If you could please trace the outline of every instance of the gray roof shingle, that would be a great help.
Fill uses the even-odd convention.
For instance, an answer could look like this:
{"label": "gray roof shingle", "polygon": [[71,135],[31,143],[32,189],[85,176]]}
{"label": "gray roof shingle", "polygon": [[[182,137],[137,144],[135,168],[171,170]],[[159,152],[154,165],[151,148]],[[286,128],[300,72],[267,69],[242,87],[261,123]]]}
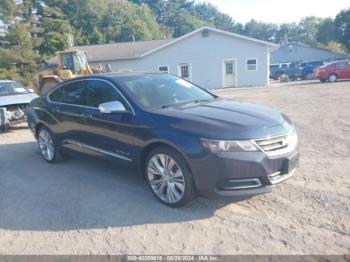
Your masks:
{"label": "gray roof shingle", "polygon": [[147,52],[155,49],[172,41],[174,39],[166,39],[164,40],[141,41],[135,42],[128,42],[109,44],[94,45],[84,46],[77,46],[71,49],[78,50],[87,51],[88,55],[89,62],[95,62],[111,60],[120,60],[125,59],[136,58],[141,55]]}
{"label": "gray roof shingle", "polygon": [[128,59],[139,58],[143,56],[147,55],[167,46],[172,45],[189,37],[204,30],[208,30],[235,38],[242,39],[246,41],[249,41],[264,45],[270,48],[277,48],[277,45],[264,41],[229,32],[209,27],[202,27],[187,34],[175,39],[155,40],[150,41],[128,42],[112,44],[108,44],[85,46],[78,46],[71,49],[75,50],[88,51],[88,60],[91,62],[100,62],[107,61]]}

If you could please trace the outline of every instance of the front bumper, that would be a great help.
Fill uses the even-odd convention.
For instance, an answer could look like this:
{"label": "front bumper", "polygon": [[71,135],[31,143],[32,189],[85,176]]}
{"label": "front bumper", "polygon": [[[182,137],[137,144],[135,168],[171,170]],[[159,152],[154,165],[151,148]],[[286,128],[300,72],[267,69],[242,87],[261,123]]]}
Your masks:
{"label": "front bumper", "polygon": [[[22,110],[24,106],[23,105],[21,106],[22,105],[18,106],[17,107],[20,108],[21,111],[17,113],[7,109],[7,107],[0,107],[0,130],[4,129],[6,130],[10,125],[14,125],[20,123],[25,122],[27,121],[27,117],[24,110],[23,112]],[[11,107],[16,107],[15,105]]]}
{"label": "front bumper", "polygon": [[257,195],[271,192],[276,185],[283,182],[295,174],[299,161],[299,153],[297,147],[295,150],[282,156],[278,156],[273,158],[269,157],[263,152],[254,152],[215,154],[209,153],[203,158],[192,162],[192,169],[197,190],[199,194],[208,197],[228,197]]}

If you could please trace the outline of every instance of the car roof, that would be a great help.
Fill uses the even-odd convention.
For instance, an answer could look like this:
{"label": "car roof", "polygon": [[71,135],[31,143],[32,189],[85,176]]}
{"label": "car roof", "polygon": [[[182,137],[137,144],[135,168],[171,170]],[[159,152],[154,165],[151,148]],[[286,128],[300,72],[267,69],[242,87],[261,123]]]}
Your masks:
{"label": "car roof", "polygon": [[319,62],[323,63],[323,61],[321,60],[313,60],[311,61],[306,61],[302,62],[302,64],[313,63],[317,62],[318,64]]}
{"label": "car roof", "polygon": [[65,83],[73,82],[77,80],[82,80],[97,79],[116,80],[127,77],[133,77],[151,75],[164,75],[164,73],[152,72],[137,72],[134,71],[130,72],[119,72],[103,73],[95,74],[84,76],[79,77],[75,78],[62,82],[62,84]]}
{"label": "car roof", "polygon": [[327,63],[320,68],[325,68],[331,65],[333,65],[339,63],[346,62],[350,62],[350,60],[335,60],[337,61],[332,61]]}
{"label": "car roof", "polygon": [[350,60],[343,59],[345,60],[338,60],[330,62],[331,63],[337,63],[346,62],[350,62]]}
{"label": "car roof", "polygon": [[6,83],[15,82],[17,81],[11,80],[3,79],[5,80],[0,80],[0,83]]}

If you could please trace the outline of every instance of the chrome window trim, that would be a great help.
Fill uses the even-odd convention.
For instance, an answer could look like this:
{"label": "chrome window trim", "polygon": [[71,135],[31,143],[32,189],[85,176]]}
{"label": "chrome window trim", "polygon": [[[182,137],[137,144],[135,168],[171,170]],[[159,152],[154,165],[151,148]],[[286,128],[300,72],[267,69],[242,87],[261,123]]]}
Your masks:
{"label": "chrome window trim", "polygon": [[65,141],[65,143],[71,144],[84,148],[107,155],[114,157],[131,162],[132,162],[132,159],[129,158],[116,153],[110,151],[106,151],[106,150],[83,143],[73,140],[68,139],[68,140]]}
{"label": "chrome window trim", "polygon": [[72,104],[59,102],[53,101],[50,99],[50,95],[55,91],[58,89],[63,87],[68,84],[78,82],[84,81],[95,80],[105,82],[112,86],[124,100],[130,108],[132,112],[133,115],[135,115],[135,112],[129,101],[126,98],[114,84],[109,81],[104,79],[94,78],[88,78],[86,79],[80,79],[71,81],[67,83],[63,83],[60,85],[56,87],[47,94],[46,97],[47,102],[54,104],[68,105],[71,106],[86,108],[99,110],[99,108],[97,107],[92,107],[81,105]]}

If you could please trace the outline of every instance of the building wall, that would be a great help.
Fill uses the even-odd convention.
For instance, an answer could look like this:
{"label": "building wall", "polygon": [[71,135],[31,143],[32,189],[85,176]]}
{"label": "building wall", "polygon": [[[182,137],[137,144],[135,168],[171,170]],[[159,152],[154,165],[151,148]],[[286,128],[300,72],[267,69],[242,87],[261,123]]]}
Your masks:
{"label": "building wall", "polygon": [[[108,61],[92,63],[94,65],[100,64],[104,67],[108,62],[114,71],[124,71],[128,70],[141,71],[158,72],[158,65],[169,65],[170,74],[178,75],[178,63],[190,63],[192,71],[192,81],[197,84],[206,88],[219,88],[223,87],[223,59],[236,59],[237,63],[237,87],[248,86],[266,86],[268,83],[268,62],[269,54],[267,46],[247,40],[240,39],[209,31],[209,37],[203,37],[200,32],[174,44],[142,58],[143,59],[134,59],[114,61]],[[246,59],[256,58],[258,71],[247,71],[246,66]]]}
{"label": "building wall", "polygon": [[299,62],[306,61],[320,60],[325,61],[329,61],[343,59],[347,56],[345,54],[341,54],[317,48],[295,44],[285,45],[281,46],[277,49],[271,52],[271,63]]}

